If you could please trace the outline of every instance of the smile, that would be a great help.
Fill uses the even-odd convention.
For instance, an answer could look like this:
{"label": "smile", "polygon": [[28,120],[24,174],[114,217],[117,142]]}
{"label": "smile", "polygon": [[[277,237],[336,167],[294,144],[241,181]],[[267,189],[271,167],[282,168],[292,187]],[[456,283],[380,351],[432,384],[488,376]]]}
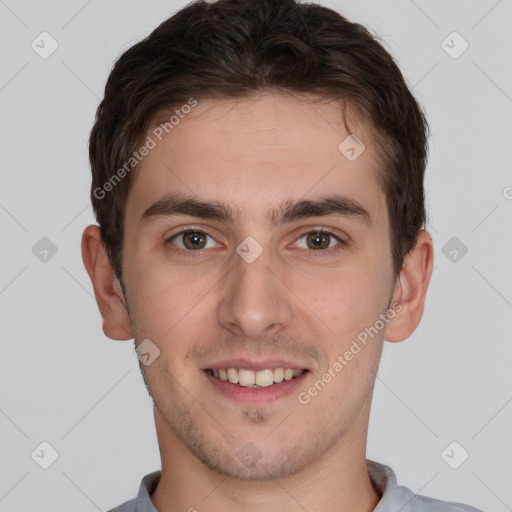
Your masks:
{"label": "smile", "polygon": [[229,367],[231,368],[205,369],[206,373],[211,376],[222,381],[226,381],[241,387],[260,388],[268,387],[282,382],[291,380],[303,374],[305,370],[285,368],[272,368],[255,371],[247,369]]}

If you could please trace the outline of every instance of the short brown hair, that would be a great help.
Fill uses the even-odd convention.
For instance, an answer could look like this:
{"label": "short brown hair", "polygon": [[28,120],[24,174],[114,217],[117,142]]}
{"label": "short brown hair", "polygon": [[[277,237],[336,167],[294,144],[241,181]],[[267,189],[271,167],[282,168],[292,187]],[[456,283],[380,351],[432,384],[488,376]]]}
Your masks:
{"label": "short brown hair", "polygon": [[345,101],[361,113],[375,135],[383,167],[377,178],[385,194],[390,221],[390,242],[394,273],[399,274],[406,254],[414,247],[417,234],[425,225],[426,217],[423,181],[427,158],[428,123],[392,57],[367,29],[330,9],[313,3],[299,3],[295,0],[219,0],[215,2],[196,1],[183,8],[161,24],[147,37],[124,52],[114,65],[106,84],[104,98],[98,107],[89,142],[89,154],[92,171],[91,199],[104,244],[117,277],[121,279],[124,218],[124,211],[133,173],[126,173],[105,192],[104,185],[113,179],[141,143],[153,118],[165,111],[186,104],[189,100],[242,98],[270,90],[295,93],[314,93],[326,99]]}

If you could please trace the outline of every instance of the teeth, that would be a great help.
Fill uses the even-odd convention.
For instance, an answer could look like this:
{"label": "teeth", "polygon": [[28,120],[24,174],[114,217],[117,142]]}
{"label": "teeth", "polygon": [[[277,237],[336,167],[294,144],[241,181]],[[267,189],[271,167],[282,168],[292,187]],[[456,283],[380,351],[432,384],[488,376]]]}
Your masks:
{"label": "teeth", "polygon": [[285,380],[287,381],[302,374],[305,370],[299,370],[280,368],[260,370],[256,372],[251,370],[231,368],[221,369],[209,370],[210,374],[223,381],[228,381],[233,384],[237,384],[243,387],[268,387],[275,383],[279,383]]}
{"label": "teeth", "polygon": [[256,383],[256,379],[255,374],[253,371],[242,369],[241,368],[238,372],[239,376],[239,383],[240,385],[245,387],[254,385]]}
{"label": "teeth", "polygon": [[274,369],[274,375],[273,379],[275,383],[279,383],[283,381],[284,377],[284,369],[282,368],[278,368]]}
{"label": "teeth", "polygon": [[269,370],[264,370],[256,372],[256,384],[261,387],[266,387],[271,385],[274,383],[272,370],[268,369]]}
{"label": "teeth", "polygon": [[238,372],[236,369],[232,368],[228,368],[227,371],[227,373],[228,381],[233,384],[238,384],[239,380],[238,376]]}

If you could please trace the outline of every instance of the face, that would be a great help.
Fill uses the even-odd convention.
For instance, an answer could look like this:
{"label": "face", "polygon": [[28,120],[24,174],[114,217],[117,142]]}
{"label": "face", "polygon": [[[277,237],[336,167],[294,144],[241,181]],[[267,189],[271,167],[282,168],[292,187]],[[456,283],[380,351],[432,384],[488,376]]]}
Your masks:
{"label": "face", "polygon": [[[379,164],[369,133],[349,120],[352,132],[365,144],[365,149],[353,162],[337,148],[347,136],[338,102],[310,103],[307,98],[270,94],[247,99],[202,101],[143,159],[128,197],[124,233],[123,278],[133,334],[137,344],[149,338],[161,353],[150,365],[141,365],[146,384],[155,404],[159,439],[192,452],[211,469],[240,479],[268,479],[292,475],[335,450],[361,442],[366,434],[371,397],[385,332],[382,319],[390,307],[394,284],[385,197],[377,182]],[[381,328],[363,344],[361,334],[376,326]]]}

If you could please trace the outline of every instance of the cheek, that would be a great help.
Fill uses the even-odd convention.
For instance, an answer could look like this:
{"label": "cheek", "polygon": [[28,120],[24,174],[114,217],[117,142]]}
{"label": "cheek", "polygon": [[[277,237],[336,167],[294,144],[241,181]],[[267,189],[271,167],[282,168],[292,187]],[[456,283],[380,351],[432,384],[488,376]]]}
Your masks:
{"label": "cheek", "polygon": [[333,343],[338,351],[353,340],[361,332],[373,325],[385,308],[388,292],[385,283],[380,282],[384,275],[364,270],[351,269],[350,274],[338,275],[332,275],[328,282],[324,282],[321,286],[316,286],[314,290],[310,287],[309,295],[304,287],[304,303],[312,309],[331,331]]}
{"label": "cheek", "polygon": [[127,279],[126,284],[130,293],[130,306],[132,317],[135,319],[139,336],[154,338],[162,343],[175,337],[192,323],[198,324],[198,318],[207,314],[206,309],[211,295],[215,293],[215,285],[219,280],[219,275],[214,271],[206,273],[193,272],[182,267],[178,268],[171,263],[160,258],[151,258],[143,254],[133,254],[126,259]]}
{"label": "cheek", "polygon": [[371,329],[386,306],[386,294],[382,292],[383,288],[376,282],[377,276],[371,276],[367,273],[355,274],[349,277],[325,287],[323,292],[325,296],[322,303],[324,320],[332,334],[323,340],[327,356],[326,361],[328,367],[323,371],[331,370],[335,375],[328,387],[325,399],[333,404],[339,403],[341,396],[346,404],[355,411],[359,409],[369,390],[373,385],[381,348],[381,338],[384,331],[375,333]]}

